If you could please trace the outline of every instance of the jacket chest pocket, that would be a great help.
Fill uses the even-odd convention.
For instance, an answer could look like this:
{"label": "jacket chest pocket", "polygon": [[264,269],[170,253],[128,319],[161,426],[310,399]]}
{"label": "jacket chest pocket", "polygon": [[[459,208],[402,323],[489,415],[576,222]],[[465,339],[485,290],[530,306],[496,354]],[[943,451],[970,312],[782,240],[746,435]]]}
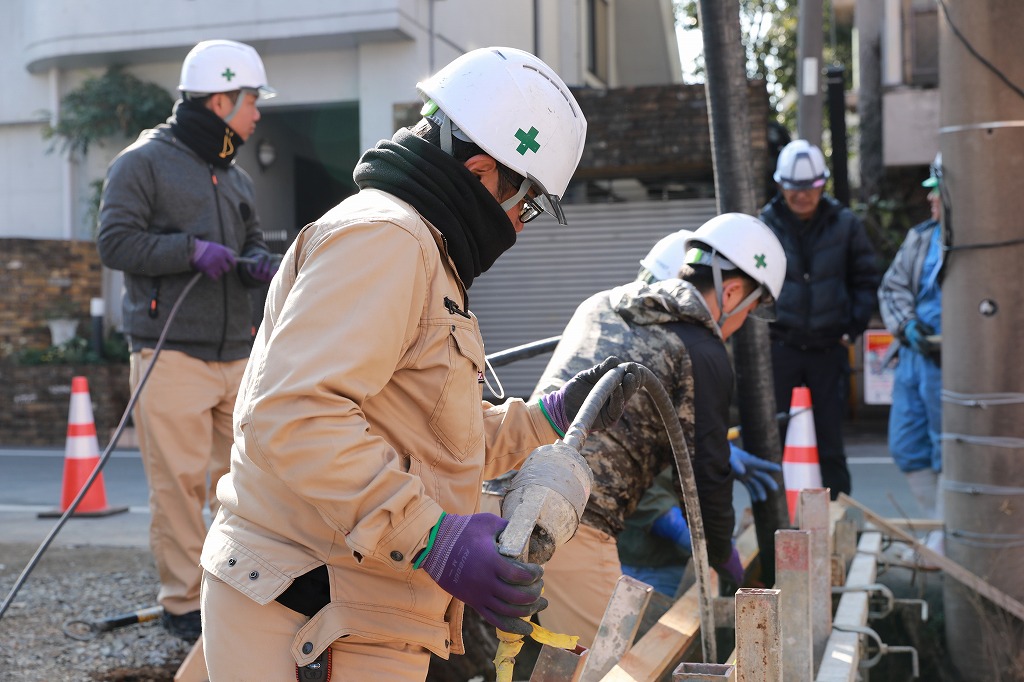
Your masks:
{"label": "jacket chest pocket", "polygon": [[483,347],[478,335],[473,329],[451,324],[446,341],[448,360],[446,379],[438,400],[430,419],[430,425],[435,435],[455,457],[461,461],[481,447],[483,436],[482,389],[479,379],[484,368]]}

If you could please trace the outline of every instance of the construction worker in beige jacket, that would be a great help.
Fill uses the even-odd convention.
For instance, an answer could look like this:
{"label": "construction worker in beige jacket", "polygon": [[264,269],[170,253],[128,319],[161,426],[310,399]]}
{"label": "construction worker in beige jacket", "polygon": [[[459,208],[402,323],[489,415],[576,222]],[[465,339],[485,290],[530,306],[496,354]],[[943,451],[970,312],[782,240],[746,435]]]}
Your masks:
{"label": "construction worker in beige jacket", "polygon": [[[217,488],[221,506],[204,546],[203,635],[210,680],[323,679],[330,669],[338,680],[423,680],[431,652],[443,657],[462,652],[461,619],[464,602],[501,630],[530,633],[524,618],[543,608],[541,567],[500,556],[495,541],[507,521],[478,511],[481,482],[520,465],[533,449],[558,438],[553,426],[572,419],[599,376],[618,362],[604,362],[551,396],[545,406],[510,400],[497,408],[481,400],[486,358],[476,316],[468,308],[467,288],[510,246],[525,223],[545,211],[565,223],[559,202],[582,154],[587,124],[571,92],[548,66],[531,54],[508,48],[485,48],[465,54],[416,87],[425,101],[421,122],[364,153],[353,175],[360,190],[300,233],[275,276],[235,409],[231,470]],[[595,427],[609,424],[621,413],[628,386],[610,396]]]}

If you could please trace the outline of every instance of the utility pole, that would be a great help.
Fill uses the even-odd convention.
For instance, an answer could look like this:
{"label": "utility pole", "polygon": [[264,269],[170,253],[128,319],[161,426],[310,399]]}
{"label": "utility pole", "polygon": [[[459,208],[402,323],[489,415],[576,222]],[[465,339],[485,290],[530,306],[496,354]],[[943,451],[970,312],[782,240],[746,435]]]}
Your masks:
{"label": "utility pole", "polygon": [[[727,3],[716,0],[698,0],[698,15],[703,37],[706,73],[705,80],[718,213],[738,212],[756,215],[759,207],[757,200],[761,179],[754,178],[750,161],[749,90],[745,65],[745,52],[741,39],[738,2]],[[768,327],[764,321],[750,317],[732,338],[744,448],[751,453],[780,464],[782,455],[778,426],[776,422]],[[760,563],[764,584],[774,584],[774,535],[776,530],[789,527],[788,512],[781,473],[775,476],[780,492],[769,494],[767,501],[752,505],[760,553]]]}
{"label": "utility pole", "polygon": [[[942,191],[947,242],[942,316],[943,478],[939,493],[944,497],[945,555],[1015,599],[1024,599],[1024,443],[1024,363],[1019,361],[1024,315],[1020,294],[1020,265],[1024,256],[1024,193],[1018,189],[1024,155],[1024,17],[1019,0],[939,0]],[[946,643],[954,663],[966,681],[1020,678],[1019,654],[1024,626],[951,580],[944,584]]]}
{"label": "utility pole", "polygon": [[799,137],[807,140],[817,146],[821,147],[823,108],[823,99],[821,83],[823,44],[823,0],[799,0],[798,14],[797,71],[798,105],[797,132]]}

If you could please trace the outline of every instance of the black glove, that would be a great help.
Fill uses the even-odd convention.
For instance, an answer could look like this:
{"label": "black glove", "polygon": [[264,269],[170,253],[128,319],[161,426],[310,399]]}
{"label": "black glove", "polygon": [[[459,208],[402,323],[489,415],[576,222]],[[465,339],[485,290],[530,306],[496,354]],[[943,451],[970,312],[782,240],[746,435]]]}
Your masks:
{"label": "black glove", "polygon": [[[556,427],[563,435],[576,417],[579,410],[602,376],[624,362],[615,356],[610,356],[600,364],[577,374],[557,391],[544,395],[539,400]],[[614,425],[622,415],[626,403],[643,384],[637,364],[631,362],[626,364],[625,373],[620,384],[616,387],[601,408],[592,426],[593,431],[606,429]]]}
{"label": "black glove", "polygon": [[243,254],[243,258],[246,261],[239,266],[250,279],[258,283],[267,283],[271,281],[279,268],[282,258],[280,254],[272,254],[266,251],[260,250],[256,250]]}

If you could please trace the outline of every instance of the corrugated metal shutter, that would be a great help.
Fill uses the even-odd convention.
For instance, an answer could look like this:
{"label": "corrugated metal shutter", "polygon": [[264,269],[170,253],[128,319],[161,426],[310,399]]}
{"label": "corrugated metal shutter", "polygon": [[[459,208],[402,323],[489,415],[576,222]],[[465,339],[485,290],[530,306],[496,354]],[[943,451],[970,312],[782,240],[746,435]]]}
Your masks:
{"label": "corrugated metal shutter", "polygon": [[[546,215],[528,224],[512,249],[501,256],[491,269],[475,281],[470,291],[470,307],[479,318],[487,352],[492,353],[548,337],[559,335],[579,303],[592,294],[634,280],[639,268],[639,261],[659,238],[679,229],[695,229],[717,213],[714,199],[570,205],[565,206],[569,226],[560,226]],[[546,353],[496,369],[507,396],[528,397],[551,355]],[[484,396],[493,399],[489,390]]]}

